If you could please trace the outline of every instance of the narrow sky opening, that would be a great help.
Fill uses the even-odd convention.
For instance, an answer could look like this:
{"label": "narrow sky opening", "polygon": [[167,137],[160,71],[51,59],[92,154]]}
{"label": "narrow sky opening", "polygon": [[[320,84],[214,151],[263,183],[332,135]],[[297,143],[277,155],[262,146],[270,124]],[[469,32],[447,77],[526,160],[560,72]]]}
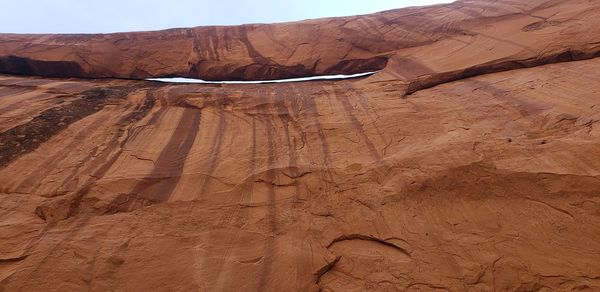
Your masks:
{"label": "narrow sky opening", "polygon": [[0,0],[0,33],[103,33],[156,30],[180,27],[189,27],[211,25],[235,25],[251,23],[274,23],[328,17],[368,14],[380,11],[412,6],[419,6],[453,2],[448,0],[285,0],[156,0],[51,0]]}
{"label": "narrow sky opening", "polygon": [[166,83],[183,83],[206,84],[254,84],[275,83],[298,82],[312,81],[325,80],[331,80],[350,79],[369,76],[378,72],[376,71],[372,72],[368,72],[353,74],[346,75],[342,74],[338,75],[325,75],[306,77],[296,78],[282,79],[272,80],[250,81],[208,81],[200,79],[184,78],[177,77],[175,78],[150,78],[145,80],[154,81]]}

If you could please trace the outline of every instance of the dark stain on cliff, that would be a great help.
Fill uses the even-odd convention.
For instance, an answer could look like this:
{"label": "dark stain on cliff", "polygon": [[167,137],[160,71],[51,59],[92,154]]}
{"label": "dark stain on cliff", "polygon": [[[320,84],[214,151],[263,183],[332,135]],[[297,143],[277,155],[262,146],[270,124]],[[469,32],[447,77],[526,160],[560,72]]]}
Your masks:
{"label": "dark stain on cliff", "polygon": [[[19,125],[4,132],[0,133],[0,167],[4,167],[17,158],[36,149],[42,144],[61,131],[67,128],[69,125],[101,110],[109,99],[119,99],[125,97],[128,91],[124,89],[110,88],[99,88],[89,90],[73,96],[74,98],[64,102],[57,106],[44,111],[27,123]],[[68,99],[71,96],[63,96],[58,98]]]}

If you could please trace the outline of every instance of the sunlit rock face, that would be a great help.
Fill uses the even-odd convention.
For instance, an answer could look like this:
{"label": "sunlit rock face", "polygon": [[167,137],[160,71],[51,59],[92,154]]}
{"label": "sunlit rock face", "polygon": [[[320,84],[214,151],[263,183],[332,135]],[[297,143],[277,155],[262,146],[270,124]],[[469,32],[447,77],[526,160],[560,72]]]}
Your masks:
{"label": "sunlit rock face", "polygon": [[[0,291],[301,291],[596,291],[600,289],[600,81],[600,1],[499,1],[467,0],[439,6],[395,10],[371,15],[280,24],[198,28],[102,35],[0,35],[0,156]],[[172,84],[133,79],[182,77],[210,80],[257,80],[368,72],[378,73],[358,79],[259,84]]]}

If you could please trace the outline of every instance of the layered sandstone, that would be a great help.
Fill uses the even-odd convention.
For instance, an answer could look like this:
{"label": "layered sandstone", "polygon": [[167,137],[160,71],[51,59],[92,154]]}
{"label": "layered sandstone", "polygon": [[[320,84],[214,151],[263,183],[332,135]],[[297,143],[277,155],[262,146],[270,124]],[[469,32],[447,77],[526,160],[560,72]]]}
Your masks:
{"label": "layered sandstone", "polygon": [[[600,289],[600,121],[600,2],[579,0],[493,1],[463,0],[451,4],[395,10],[371,15],[280,24],[198,28],[102,35],[0,35],[0,129],[0,290],[13,291],[157,291],[368,291],[531,291],[594,291]],[[136,80],[149,77],[179,76],[218,80],[255,80],[337,73],[349,74],[380,69],[378,73],[363,79],[275,84],[175,85]]]}

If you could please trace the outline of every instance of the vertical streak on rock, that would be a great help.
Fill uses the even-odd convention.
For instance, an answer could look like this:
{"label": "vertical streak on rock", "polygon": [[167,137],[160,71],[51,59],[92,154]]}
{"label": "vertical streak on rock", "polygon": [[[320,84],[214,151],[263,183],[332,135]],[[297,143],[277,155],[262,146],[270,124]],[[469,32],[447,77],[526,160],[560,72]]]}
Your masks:
{"label": "vertical streak on rock", "polygon": [[215,27],[212,27],[211,32],[210,34],[213,46],[212,47],[213,53],[215,57],[215,60],[219,61],[220,60],[219,49],[219,34],[217,30],[217,29],[216,25]]}
{"label": "vertical streak on rock", "polygon": [[[291,150],[293,153],[290,159],[290,165],[293,170],[292,175],[295,177],[300,175],[298,165],[298,155],[297,151],[304,149],[307,143],[306,134],[302,127],[299,123],[301,109],[298,103],[298,97],[293,93],[289,84],[282,86],[284,90],[283,98],[284,96],[285,101],[289,102],[288,113],[290,113],[290,120],[293,127],[299,135],[299,139],[302,144],[299,150],[298,146],[298,142],[297,137],[293,137],[293,147]],[[296,195],[295,200],[298,201],[301,199],[300,192],[301,191],[300,184],[296,184],[295,189]]]}
{"label": "vertical streak on rock", "polygon": [[[167,101],[162,95],[160,98],[161,104],[160,109],[153,113],[146,125],[147,126],[151,126],[156,124],[162,117],[167,108]],[[151,100],[154,107],[158,90],[154,89],[148,89],[146,92],[146,100]],[[69,183],[79,172],[79,169],[84,165],[81,165],[71,172],[71,174],[64,179],[61,184],[61,187]],[[91,151],[86,158],[82,160],[82,163],[86,163],[96,154],[98,147]],[[132,135],[127,139],[132,140],[138,135],[139,131],[132,131]],[[89,132],[83,131],[82,132],[83,135],[89,135]],[[99,119],[98,122],[104,122],[104,120]],[[75,139],[74,143],[77,143],[77,139]],[[66,147],[67,151],[71,147]],[[138,117],[138,120],[141,120],[141,117]]]}
{"label": "vertical streak on rock", "polygon": [[[200,51],[202,52],[206,52],[207,54],[208,59],[212,60],[216,60],[216,53],[211,46],[212,39],[213,29],[205,29],[205,30],[201,32],[200,39],[203,41],[200,41],[201,48]],[[197,34],[197,38],[199,37]]]}
{"label": "vertical streak on rock", "polygon": [[[135,199],[130,198],[123,206],[118,208],[122,211],[126,211],[137,208],[137,204],[146,202],[153,203],[159,203],[167,201],[171,196],[181,177],[185,161],[193,145],[199,130],[201,110],[194,108],[185,108],[178,124],[171,136],[168,143],[162,150],[155,162],[154,167],[151,173],[148,177],[150,181],[145,179],[137,183],[131,193]],[[166,179],[161,178],[165,175],[165,169],[168,173]],[[158,184],[152,181],[158,179]]]}
{"label": "vertical streak on rock", "polygon": [[[296,131],[297,135],[300,135],[301,142],[306,145],[306,139],[305,134],[301,127],[298,123],[298,119],[300,114],[300,108],[296,96],[291,92],[289,84],[281,84],[280,87],[284,92],[279,93],[279,98],[283,99],[282,104],[285,108],[289,122]],[[297,140],[290,141],[289,135],[288,138],[288,145],[289,157],[290,175],[295,178],[294,189],[294,202],[299,203],[310,198],[301,198],[301,186],[297,178],[300,174],[297,166],[298,154],[296,151],[298,150]],[[291,260],[292,260],[296,269],[296,280],[294,284],[294,289],[300,289],[306,285],[302,274],[310,274],[310,271],[306,271],[310,264],[305,255],[301,253],[297,253]],[[305,239],[309,238],[308,228],[298,231],[295,235],[298,240],[298,244],[305,246],[310,245]],[[289,107],[285,104],[289,101]],[[295,212],[295,214],[299,214],[299,212]]]}
{"label": "vertical streak on rock", "polygon": [[153,98],[159,97],[157,98],[160,100],[160,108],[152,115],[147,124],[147,126],[152,126],[158,124],[158,123],[162,118],[164,114],[168,107],[168,102],[166,98],[164,97],[165,93],[161,91],[159,96],[159,92],[157,91],[153,91],[150,93]]}
{"label": "vertical streak on rock", "polygon": [[[275,179],[275,164],[276,146],[274,138],[275,130],[272,120],[272,115],[265,115],[267,116],[265,120],[268,149],[267,168],[265,180],[268,182],[267,187],[267,218],[269,230],[271,234],[268,234],[265,245],[264,260],[258,286],[258,291],[268,291],[268,284],[274,261],[274,253],[276,246],[277,222],[276,223],[277,215],[276,196],[274,184],[272,183]],[[265,100],[264,104],[273,104],[273,99],[268,100],[267,95],[270,94],[261,89],[259,93]]]}
{"label": "vertical streak on rock", "polygon": [[[274,90],[274,96],[273,100],[278,116],[282,122],[285,128],[283,128],[287,143],[288,161],[289,175],[296,180],[298,173],[297,162],[296,143],[292,139],[289,128],[290,124],[295,123],[285,103],[287,99],[291,99],[287,95],[287,91],[283,86],[284,90],[283,92],[279,90]],[[294,201],[298,201],[300,197],[299,194],[299,185],[295,181]]]}
{"label": "vertical streak on rock", "polygon": [[[250,155],[249,164],[248,178],[244,181],[243,186],[240,191],[241,193],[239,199],[231,216],[225,218],[222,223],[222,226],[230,226],[238,218],[245,220],[248,215],[248,208],[244,207],[243,205],[251,202],[254,188],[256,164],[256,147],[257,143],[256,138],[256,121],[255,117],[252,117],[251,151]],[[219,263],[216,274],[216,289],[218,290],[227,291],[227,284],[230,280],[230,278],[222,272],[227,271],[226,267],[228,258],[232,252],[232,250],[239,242],[241,230],[237,230],[234,240],[230,242]]]}
{"label": "vertical streak on rock", "polygon": [[[344,88],[344,92],[349,96],[354,95],[356,100],[362,109],[363,113],[368,117],[382,141],[386,141],[386,140],[380,130],[377,126],[376,122],[379,117],[378,113],[372,108],[368,104],[364,95],[361,90],[356,88],[350,84],[347,84]],[[373,113],[375,116],[377,117],[373,117]]]}
{"label": "vertical streak on rock", "polygon": [[[70,204],[67,217],[70,217],[74,215],[78,212],[82,199],[88,194],[95,182],[102,178],[119,158],[123,152],[125,146],[132,137],[132,133],[136,131],[128,126],[142,119],[147,113],[147,109],[145,109],[138,113],[132,112],[120,119],[118,123],[119,127],[118,131],[114,134],[109,143],[98,156],[98,158],[91,162],[84,172],[88,173],[93,171],[93,173],[86,183],[76,192],[74,197]],[[116,152],[111,156],[111,154],[115,148],[118,148]],[[98,164],[102,165],[94,170],[94,166]],[[120,143],[119,140],[123,135],[125,137]]]}
{"label": "vertical streak on rock", "polygon": [[265,65],[271,63],[271,60],[268,58],[259,53],[254,47],[250,41],[248,35],[248,31],[247,26],[239,26],[238,29],[239,36],[239,40],[243,43],[247,50],[248,54],[254,62],[254,63],[259,64]]}
{"label": "vertical streak on rock", "polygon": [[256,120],[253,116],[252,121],[252,145],[251,160],[251,164],[249,176],[251,179],[250,183],[250,187],[247,198],[248,202],[252,202],[253,196],[254,179],[256,168],[256,150],[257,146],[256,135]]}
{"label": "vertical streak on rock", "polygon": [[360,136],[364,142],[372,158],[376,161],[380,161],[381,157],[379,153],[373,143],[367,135],[360,121],[356,117],[353,113],[353,108],[349,101],[347,96],[343,92],[337,85],[333,85],[334,95],[338,101],[342,104],[347,117],[351,123],[353,127]]}
{"label": "vertical streak on rock", "polygon": [[217,127],[215,133],[215,137],[212,144],[211,149],[211,156],[209,159],[209,164],[206,173],[203,177],[202,185],[198,197],[202,197],[209,189],[212,177],[214,173],[219,161],[219,157],[224,136],[226,130],[225,109],[226,104],[228,99],[224,97],[222,100],[219,96],[216,103],[218,107],[218,116]]}
{"label": "vertical streak on rock", "polygon": [[[140,207],[140,205],[165,202],[170,198],[181,177],[187,156],[192,148],[200,127],[201,110],[194,108],[185,108],[173,133],[159,155],[150,174],[135,185],[130,194],[125,194],[117,197],[111,203],[107,212],[112,213],[122,211],[128,211]],[[152,117],[148,123],[149,126],[156,122],[163,114],[162,107]],[[164,173],[166,168],[168,178],[164,179]]]}
{"label": "vertical streak on rock", "polygon": [[197,38],[196,33],[193,29],[189,29],[187,32],[189,37],[191,38],[192,46],[191,50],[188,56],[187,65],[187,70],[190,74],[194,75],[198,75],[198,69],[197,67],[201,59],[201,58],[199,54],[200,47],[199,49],[198,36]]}
{"label": "vertical streak on rock", "polygon": [[[321,177],[322,181],[324,181],[326,186],[330,187],[331,184],[336,184],[332,173],[331,172],[331,165],[329,157],[330,152],[328,143],[324,133],[319,119],[319,115],[317,107],[313,97],[311,96],[305,97],[302,92],[295,89],[295,85],[290,84],[290,88],[293,93],[297,95],[305,106],[304,108],[309,116],[307,120],[314,122],[319,140],[321,143],[322,166],[319,172],[325,171],[326,176],[323,180],[322,174]],[[315,146],[310,144],[308,142],[308,147],[311,148]]]}

